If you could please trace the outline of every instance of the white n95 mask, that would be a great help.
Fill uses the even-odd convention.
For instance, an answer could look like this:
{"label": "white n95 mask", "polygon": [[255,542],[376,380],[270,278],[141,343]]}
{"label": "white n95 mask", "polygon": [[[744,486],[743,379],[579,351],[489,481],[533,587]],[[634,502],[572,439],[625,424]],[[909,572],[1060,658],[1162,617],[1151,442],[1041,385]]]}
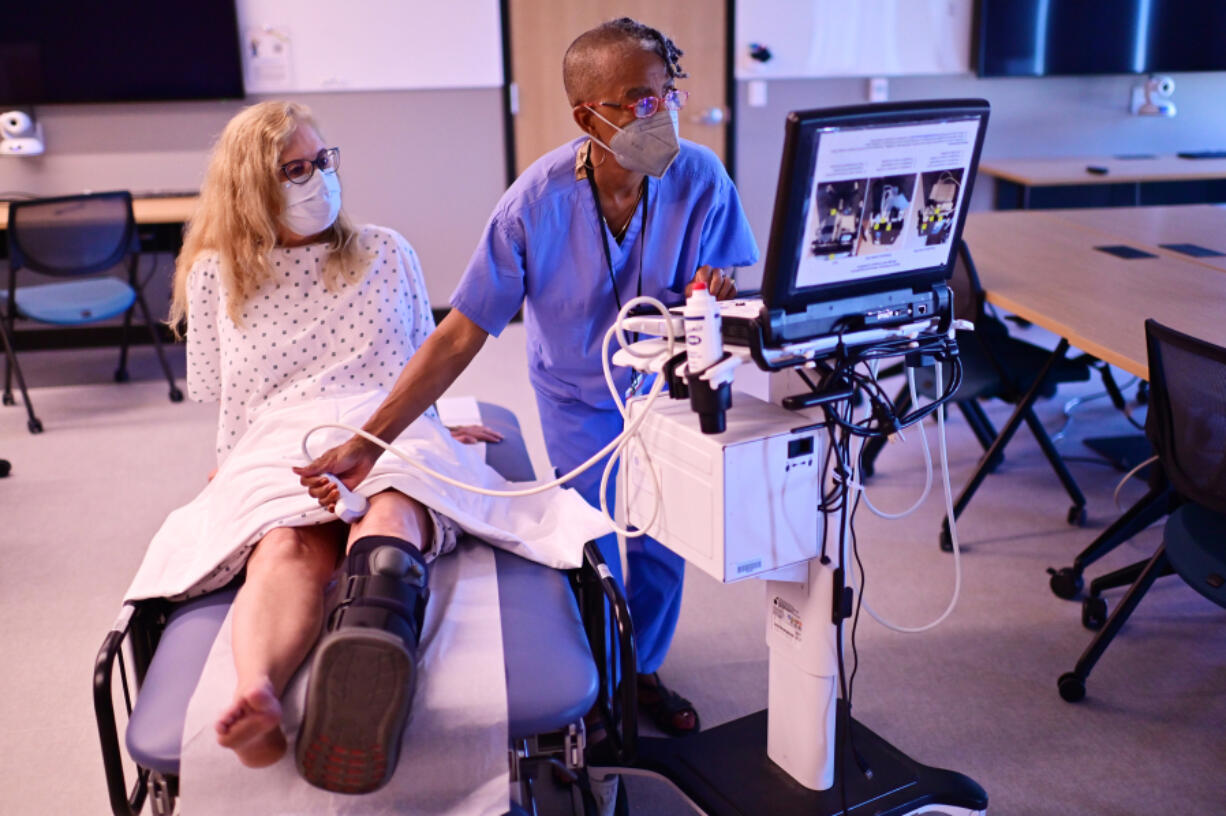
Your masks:
{"label": "white n95 mask", "polygon": [[634,120],[623,129],[615,125],[597,111],[589,106],[590,110],[599,118],[617,130],[608,145],[592,136],[593,141],[608,150],[622,167],[633,172],[641,172],[656,178],[662,177],[681,150],[678,138],[678,114],[676,110],[661,111],[648,118]]}
{"label": "white n95 mask", "polygon": [[279,219],[281,225],[294,234],[305,237],[315,235],[325,230],[335,222],[341,208],[341,190],[337,174],[316,170],[304,184],[297,184],[287,181],[282,181],[282,192],[284,207]]}

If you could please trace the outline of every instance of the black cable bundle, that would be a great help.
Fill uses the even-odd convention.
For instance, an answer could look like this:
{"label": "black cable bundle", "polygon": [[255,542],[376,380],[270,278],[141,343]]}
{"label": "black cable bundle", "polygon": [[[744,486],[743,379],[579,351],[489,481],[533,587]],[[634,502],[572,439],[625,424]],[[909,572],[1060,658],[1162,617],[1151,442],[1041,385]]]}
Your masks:
{"label": "black cable bundle", "polygon": [[[887,436],[920,423],[953,398],[962,380],[962,367],[954,340],[939,335],[920,339],[892,342],[850,351],[840,344],[833,358],[816,363],[820,377],[817,382],[801,368],[798,373],[814,392],[824,392],[847,386],[850,396],[823,403],[828,440],[822,471],[831,473],[830,485],[823,493],[819,507],[821,513],[840,513],[839,545],[840,563],[836,572],[841,584],[835,587],[836,608],[841,608],[847,590],[846,567],[841,561],[842,554],[848,551],[846,537],[850,533],[850,552],[860,573],[860,592],[851,611],[851,632],[852,668],[849,676],[846,670],[843,643],[843,616],[835,614],[839,690],[843,703],[837,708],[837,742],[835,760],[843,814],[847,814],[847,752],[849,748],[860,772],[870,779],[873,773],[856,751],[851,736],[851,712],[854,683],[859,664],[856,637],[866,579],[855,533],[855,514],[860,502],[859,492],[849,501],[852,477],[857,469],[851,455],[852,437],[869,438]],[[868,365],[871,361],[906,355],[910,366],[927,359],[953,365],[941,396],[899,417],[892,401],[877,381]],[[856,423],[853,409],[865,399],[869,401],[871,420]],[[821,563],[829,566],[833,560],[826,554],[824,537]]]}

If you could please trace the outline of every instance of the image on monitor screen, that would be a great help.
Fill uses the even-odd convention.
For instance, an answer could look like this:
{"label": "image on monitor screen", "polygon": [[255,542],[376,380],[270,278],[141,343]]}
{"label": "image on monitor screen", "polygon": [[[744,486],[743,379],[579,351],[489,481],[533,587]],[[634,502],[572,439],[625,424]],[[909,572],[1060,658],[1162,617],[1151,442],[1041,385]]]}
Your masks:
{"label": "image on monitor screen", "polygon": [[952,234],[964,172],[961,167],[947,170],[933,171],[921,174],[921,196],[917,211],[916,220],[917,234],[923,237],[929,246],[948,242]]}
{"label": "image on monitor screen", "polygon": [[816,193],[815,207],[817,224],[810,251],[815,256],[855,255],[863,212],[867,179],[855,179],[845,181],[831,182],[819,186]]}
{"label": "image on monitor screen", "polygon": [[972,162],[981,122],[978,117],[901,124],[821,129],[817,135],[805,233],[808,252],[801,252],[793,286],[795,290],[874,278],[947,265],[952,245],[950,239],[959,208],[964,206],[962,182]]}

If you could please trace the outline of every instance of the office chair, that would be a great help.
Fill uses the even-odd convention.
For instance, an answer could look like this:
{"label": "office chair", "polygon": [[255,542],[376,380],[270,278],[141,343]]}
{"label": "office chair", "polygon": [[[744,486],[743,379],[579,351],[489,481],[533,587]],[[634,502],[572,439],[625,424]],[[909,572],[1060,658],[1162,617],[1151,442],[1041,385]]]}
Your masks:
{"label": "office chair", "polygon": [[[1083,699],[1090,672],[1155,580],[1160,576],[1175,573],[1208,599],[1226,608],[1226,349],[1175,331],[1150,319],[1145,322],[1150,378],[1150,406],[1145,429],[1178,501],[1165,524],[1162,543],[1152,557],[1094,580],[1083,604],[1083,625],[1100,630],[1073,669],[1058,679],[1059,695],[1069,703]],[[1103,590],[1131,585],[1115,612],[1107,619]]]}
{"label": "office chair", "polygon": [[[54,325],[73,326],[124,316],[119,365],[114,375],[117,382],[126,381],[129,337],[133,309],[139,307],[150,333],[170,388],[170,401],[179,403],[184,396],[175,383],[154,322],[137,277],[139,245],[130,192],[123,191],[11,202],[8,217],[9,282],[6,308],[0,322],[6,356],[4,405],[13,405],[12,378],[15,373],[27,411],[29,432],[38,434],[44,428],[34,412],[12,341],[17,317]],[[17,287],[18,272],[23,269],[48,277],[67,279],[38,285]],[[126,259],[127,281],[101,274],[118,268]]]}
{"label": "office chair", "polygon": [[[986,476],[1002,462],[1004,449],[1022,422],[1026,422],[1073,503],[1066,516],[1070,524],[1084,524],[1086,500],[1032,407],[1037,398],[1054,396],[1058,384],[1090,379],[1090,368],[1084,360],[1065,358],[1068,342],[1062,339],[1054,352],[1010,336],[1003,322],[987,312],[985,295],[966,242],[958,242],[950,285],[953,296],[954,315],[974,321],[975,332],[959,334],[959,353],[963,366],[963,377],[955,401],[985,452],[970,480],[954,504],[954,518],[959,517]],[[1003,428],[997,433],[978,400],[996,398],[1016,406],[1014,412]],[[871,475],[873,463],[885,440],[877,437],[865,445],[862,462],[863,471]],[[926,393],[937,393],[934,373],[926,367],[917,374],[917,389]],[[905,386],[895,400],[896,416],[910,409],[910,393]],[[952,550],[948,518],[944,521],[940,542],[943,550]]]}

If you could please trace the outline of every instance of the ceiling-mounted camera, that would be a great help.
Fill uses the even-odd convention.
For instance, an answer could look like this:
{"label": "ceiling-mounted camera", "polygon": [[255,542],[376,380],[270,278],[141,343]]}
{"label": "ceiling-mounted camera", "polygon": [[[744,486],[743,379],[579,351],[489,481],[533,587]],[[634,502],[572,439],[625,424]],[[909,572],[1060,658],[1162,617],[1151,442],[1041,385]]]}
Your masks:
{"label": "ceiling-mounted camera", "polygon": [[12,110],[0,114],[0,156],[30,156],[42,154],[45,150],[42,125],[34,120],[30,114],[21,110]]}
{"label": "ceiling-mounted camera", "polygon": [[1175,104],[1169,100],[1175,89],[1175,80],[1168,76],[1150,75],[1144,83],[1133,86],[1131,111],[1134,115],[1172,117],[1176,115],[1177,110]]}

